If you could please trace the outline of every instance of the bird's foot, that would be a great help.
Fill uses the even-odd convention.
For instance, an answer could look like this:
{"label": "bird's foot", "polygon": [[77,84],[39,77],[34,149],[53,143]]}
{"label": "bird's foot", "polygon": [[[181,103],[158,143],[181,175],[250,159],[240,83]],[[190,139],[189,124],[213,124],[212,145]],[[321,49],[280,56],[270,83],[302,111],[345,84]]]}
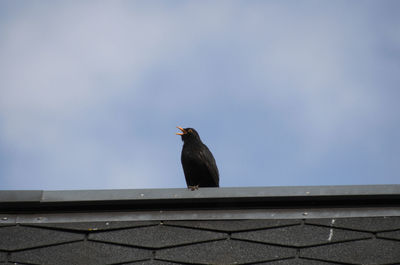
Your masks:
{"label": "bird's foot", "polygon": [[196,186],[188,186],[188,187],[191,191],[198,190],[199,189],[199,185],[194,185]]}

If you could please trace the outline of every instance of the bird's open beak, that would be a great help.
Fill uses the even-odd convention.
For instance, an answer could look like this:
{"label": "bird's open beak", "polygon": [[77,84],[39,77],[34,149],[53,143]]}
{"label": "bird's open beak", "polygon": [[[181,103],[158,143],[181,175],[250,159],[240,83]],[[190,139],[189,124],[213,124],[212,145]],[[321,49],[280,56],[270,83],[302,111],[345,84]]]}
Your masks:
{"label": "bird's open beak", "polygon": [[183,128],[178,126],[177,128],[183,132],[181,133],[176,133],[176,135],[183,135],[187,133]]}

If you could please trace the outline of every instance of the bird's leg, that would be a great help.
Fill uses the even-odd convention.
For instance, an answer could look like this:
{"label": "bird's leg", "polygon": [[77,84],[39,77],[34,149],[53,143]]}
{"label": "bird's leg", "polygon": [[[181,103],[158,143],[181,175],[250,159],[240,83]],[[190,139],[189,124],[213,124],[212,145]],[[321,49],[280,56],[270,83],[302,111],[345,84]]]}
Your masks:
{"label": "bird's leg", "polygon": [[198,190],[199,189],[199,185],[195,185],[193,186],[188,186],[188,187],[191,191]]}

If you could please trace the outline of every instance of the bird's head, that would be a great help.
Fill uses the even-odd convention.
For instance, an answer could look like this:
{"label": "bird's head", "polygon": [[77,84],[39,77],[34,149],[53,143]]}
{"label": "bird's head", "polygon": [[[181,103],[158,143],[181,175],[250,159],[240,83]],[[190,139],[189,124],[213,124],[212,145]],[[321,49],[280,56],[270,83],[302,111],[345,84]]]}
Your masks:
{"label": "bird's head", "polygon": [[186,142],[187,141],[201,141],[200,138],[200,137],[196,130],[192,128],[187,128],[177,127],[177,128],[182,131],[180,133],[176,133],[176,135],[180,135],[182,140],[182,141]]}

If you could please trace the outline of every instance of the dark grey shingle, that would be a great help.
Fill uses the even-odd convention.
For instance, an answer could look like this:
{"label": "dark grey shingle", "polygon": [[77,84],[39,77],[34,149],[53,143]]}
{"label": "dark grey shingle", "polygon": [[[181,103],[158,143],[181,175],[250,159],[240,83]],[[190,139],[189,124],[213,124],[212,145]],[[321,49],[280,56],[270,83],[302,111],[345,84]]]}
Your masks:
{"label": "dark grey shingle", "polygon": [[305,257],[323,260],[356,264],[375,265],[396,263],[400,261],[400,242],[380,239],[372,239],[368,240],[364,240],[333,244],[309,248],[300,250],[300,257]]}
{"label": "dark grey shingle", "polygon": [[257,263],[257,265],[338,265],[338,263],[325,262],[321,261],[305,259],[287,259],[283,260],[280,260],[262,263]]}
{"label": "dark grey shingle", "polygon": [[377,237],[381,238],[385,238],[390,239],[400,240],[400,230],[396,230],[398,231],[384,232],[377,234]]}
{"label": "dark grey shingle", "polygon": [[109,230],[123,228],[129,228],[145,226],[156,225],[160,222],[158,221],[125,221],[119,222],[113,221],[105,222],[78,222],[56,223],[51,223],[33,224],[31,225],[42,227],[60,228],[61,229],[81,231],[94,231]]}
{"label": "dark grey shingle", "polygon": [[307,225],[302,226],[298,225],[296,226],[284,227],[280,228],[261,230],[246,232],[236,233],[232,235],[232,238],[243,239],[259,242],[277,244],[289,246],[309,246],[341,241],[346,241],[350,240],[371,238],[373,236],[367,233],[351,231]]}
{"label": "dark grey shingle", "polygon": [[139,246],[153,248],[157,248],[173,246],[184,244],[227,238],[227,234],[192,229],[159,225],[159,226],[125,229],[121,230],[97,233],[89,235],[89,239],[98,241],[125,244],[135,246]]}
{"label": "dark grey shingle", "polygon": [[214,230],[230,232],[238,231],[242,231],[256,229],[269,228],[282,226],[293,225],[301,223],[301,220],[291,219],[272,220],[270,219],[261,219],[257,220],[206,220],[184,221],[165,221],[164,223],[168,225],[173,225],[194,228],[198,228]]}
{"label": "dark grey shingle", "polygon": [[400,229],[400,217],[360,217],[356,218],[347,218],[325,219],[307,219],[305,223],[312,224],[316,224],[344,228],[352,229],[356,230],[376,232],[392,230]]}
{"label": "dark grey shingle", "polygon": [[179,265],[179,263],[174,263],[165,261],[155,260],[145,260],[147,261],[142,261],[136,262],[120,264],[123,265]]}
{"label": "dark grey shingle", "polygon": [[17,226],[13,226],[9,227],[0,227],[0,250],[9,250],[9,251],[48,245],[68,242],[80,240],[84,240],[84,235],[82,234],[51,230],[31,227]]}
{"label": "dark grey shingle", "polygon": [[236,264],[259,262],[284,258],[294,257],[296,253],[295,249],[267,245],[234,240],[222,240],[218,241],[210,242],[186,246],[171,248],[157,251],[156,258],[172,261],[188,263],[192,262],[204,264],[215,264],[219,265]]}
{"label": "dark grey shingle", "polygon": [[45,265],[103,265],[149,259],[152,255],[151,251],[140,249],[95,242],[86,242],[82,241],[82,242],[69,243],[65,244],[16,252],[11,254],[10,260],[14,262],[31,263]]}
{"label": "dark grey shingle", "polygon": [[7,257],[7,253],[3,252],[0,252],[0,262],[6,261]]}

